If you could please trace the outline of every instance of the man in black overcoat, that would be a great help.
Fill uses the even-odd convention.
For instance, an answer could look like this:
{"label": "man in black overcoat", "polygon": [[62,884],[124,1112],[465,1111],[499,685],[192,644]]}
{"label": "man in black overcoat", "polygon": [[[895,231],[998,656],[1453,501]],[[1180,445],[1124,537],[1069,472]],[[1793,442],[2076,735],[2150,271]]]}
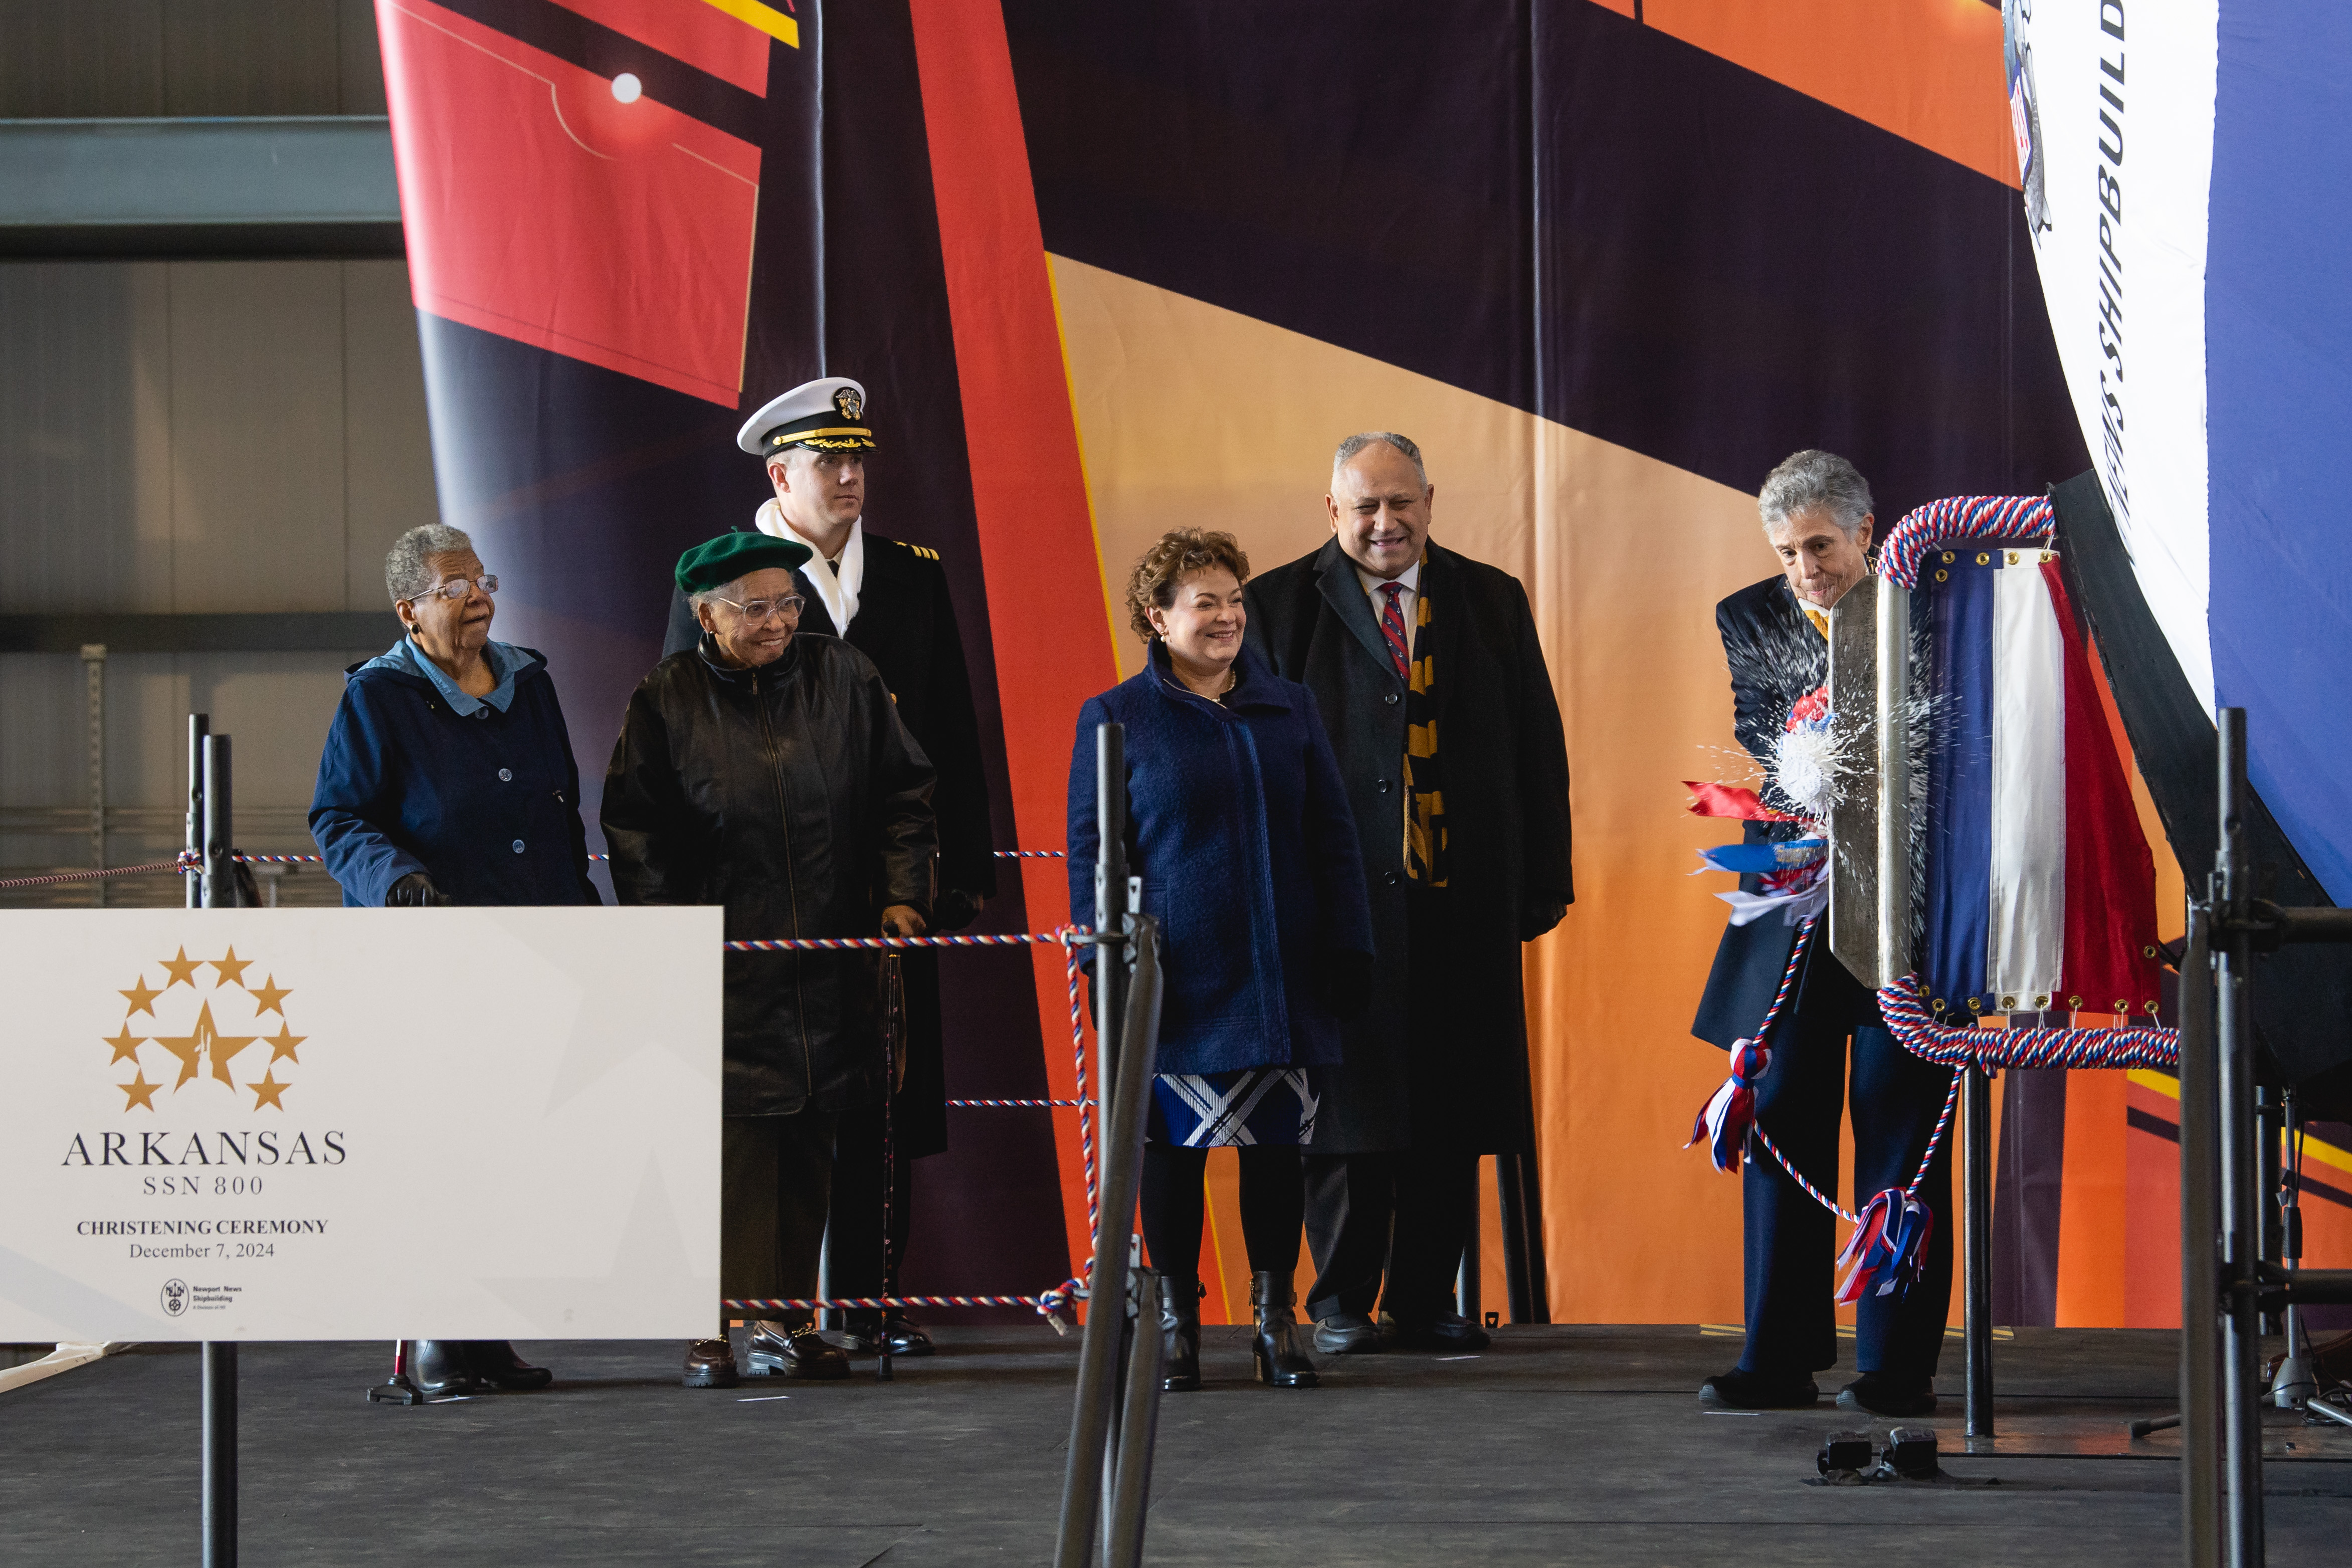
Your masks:
{"label": "man in black overcoat", "polygon": [[[1813,1184],[1835,1192],[1850,1065],[1857,1203],[1885,1189],[1907,1187],[1942,1106],[1949,1072],[1907,1053],[1885,1027],[1874,997],[1829,951],[1826,930],[1817,930],[1767,1041],[1771,1058],[1757,1089],[1756,1120]],[[1768,478],[1759,500],[1767,537],[1784,570],[1723,600],[1716,612],[1732,681],[1737,739],[1768,773],[1793,706],[1827,681],[1829,608],[1871,568],[1866,553],[1874,523],[1869,486],[1849,462],[1822,451],[1796,453]],[[1739,1365],[1702,1385],[1703,1401],[1734,1408],[1804,1408],[1819,1398],[1811,1373],[1835,1363],[1833,1219],[1751,1139],[1742,1165],[1746,1339]],[[1951,1283],[1948,1146],[1931,1168],[1920,1195],[1936,1215],[1925,1277],[1901,1297],[1864,1295],[1858,1309],[1856,1362],[1861,1376],[1840,1394],[1840,1405],[1890,1416],[1927,1415],[1936,1407],[1932,1379],[1942,1342]],[[1692,1029],[1696,1037],[1727,1048],[1757,1033],[1789,965],[1800,929],[1769,915],[1725,931]],[[1800,824],[1747,821],[1743,838],[1751,845],[1802,836]],[[1765,803],[1784,811],[1796,805],[1766,787]],[[1759,879],[1743,876],[1742,889],[1759,891]]]}
{"label": "man in black overcoat", "polygon": [[[754,515],[758,531],[806,542],[814,553],[795,577],[804,600],[799,634],[840,637],[881,669],[900,718],[938,772],[932,803],[938,824],[940,895],[933,929],[949,932],[970,924],[997,888],[989,798],[974,704],[945,568],[937,551],[879,535],[863,525],[866,458],[874,445],[864,388],[848,378],[824,378],[783,393],[750,418],[738,438],[742,449],[764,458],[775,493]],[[892,1104],[891,1262],[903,1262],[911,1224],[910,1159],[942,1152],[947,1144],[941,1014],[936,951],[912,949],[902,955],[906,1002],[905,1079]],[[886,1279],[882,1244],[884,1126],[879,1107],[845,1114],[839,1131],[826,1251],[828,1289],[840,1297],[896,1293],[896,1277]],[[887,1320],[894,1354],[929,1354],[933,1347],[920,1327],[893,1311]],[[674,595],[666,654],[694,646],[699,630],[683,595]],[[859,1349],[869,1349],[879,1326],[870,1314],[850,1314],[848,1325]]]}
{"label": "man in black overcoat", "polygon": [[1524,588],[1513,576],[1429,542],[1433,493],[1417,447],[1401,435],[1352,436],[1338,448],[1328,504],[1334,537],[1316,552],[1265,573],[1246,586],[1247,637],[1283,676],[1309,686],[1330,731],[1360,837],[1379,960],[1369,1005],[1346,1032],[1343,1066],[1329,1070],[1307,1159],[1307,1231],[1318,1273],[1308,1304],[1318,1351],[1342,1354],[1382,1347],[1475,1349],[1486,1336],[1451,1310],[1453,1286],[1476,1213],[1477,1162],[1483,1153],[1533,1155],[1534,1130],[1521,975],[1521,944],[1553,928],[1572,899],[1569,781],[1562,723]]}

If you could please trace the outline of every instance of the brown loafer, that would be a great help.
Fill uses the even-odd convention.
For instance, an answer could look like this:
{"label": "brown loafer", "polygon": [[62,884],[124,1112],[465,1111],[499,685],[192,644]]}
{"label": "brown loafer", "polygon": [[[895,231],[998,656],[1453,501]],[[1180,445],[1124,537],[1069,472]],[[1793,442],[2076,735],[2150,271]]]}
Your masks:
{"label": "brown loafer", "polygon": [[691,1342],[686,1352],[682,1385],[690,1388],[734,1389],[740,1385],[740,1376],[731,1345],[726,1338]]}

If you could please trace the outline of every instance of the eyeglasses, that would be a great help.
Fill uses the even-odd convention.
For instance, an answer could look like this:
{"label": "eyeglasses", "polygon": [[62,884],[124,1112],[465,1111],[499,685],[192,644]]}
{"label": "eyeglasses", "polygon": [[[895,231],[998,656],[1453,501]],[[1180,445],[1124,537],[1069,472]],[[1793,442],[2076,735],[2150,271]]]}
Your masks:
{"label": "eyeglasses", "polygon": [[496,574],[485,574],[477,579],[455,578],[411,597],[410,603],[421,603],[436,596],[454,601],[465,599],[477,585],[484,595],[494,595],[499,590],[499,581]]}
{"label": "eyeglasses", "polygon": [[755,624],[763,623],[774,615],[797,616],[805,604],[804,596],[791,594],[773,600],[757,599],[740,604],[714,595],[717,602],[728,605],[736,609],[748,620]]}

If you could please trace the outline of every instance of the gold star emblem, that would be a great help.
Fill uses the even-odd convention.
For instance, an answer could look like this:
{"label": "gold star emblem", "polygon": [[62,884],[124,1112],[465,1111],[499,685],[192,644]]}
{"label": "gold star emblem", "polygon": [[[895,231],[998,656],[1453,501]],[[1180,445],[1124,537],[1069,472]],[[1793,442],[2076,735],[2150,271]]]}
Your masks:
{"label": "gold star emblem", "polygon": [[281,1021],[281,1027],[277,1036],[264,1038],[273,1048],[270,1065],[281,1059],[299,1063],[296,1047],[306,1040],[308,1037],[293,1037],[286,1025]]}
{"label": "gold star emblem", "polygon": [[263,1079],[247,1083],[246,1087],[255,1092],[257,1098],[256,1110],[268,1106],[283,1110],[280,1096],[291,1085],[276,1082],[271,1073],[266,1071]]}
{"label": "gold star emblem", "polygon": [[126,1020],[131,1014],[145,1012],[153,1017],[152,1001],[161,992],[144,986],[142,974],[135,984],[134,988],[119,992],[131,1004],[126,1013]]}
{"label": "gold star emblem", "polygon": [[272,973],[262,988],[247,988],[257,1002],[257,1019],[262,1012],[278,1011],[283,1021],[282,999],[291,994],[290,988],[277,988]]}
{"label": "gold star emblem", "polygon": [[176,1038],[159,1037],[153,1041],[171,1052],[181,1063],[181,1074],[173,1087],[175,1091],[197,1075],[199,1056],[209,1058],[213,1075],[222,1082],[236,1087],[227,1068],[236,1053],[253,1043],[255,1037],[231,1037],[218,1036],[207,1003],[202,1006],[194,1030],[189,1037]]}
{"label": "gold star emblem", "polygon": [[120,1034],[116,1037],[106,1038],[104,1042],[111,1047],[115,1054],[110,1059],[110,1067],[126,1059],[137,1061],[137,1047],[142,1042],[142,1038],[131,1035],[126,1020]]}
{"label": "gold star emblem", "polygon": [[142,1107],[153,1112],[152,1096],[163,1086],[146,1082],[142,1068],[136,1075],[133,1081],[115,1086],[126,1092],[127,1101],[125,1110]]}
{"label": "gold star emblem", "polygon": [[249,966],[249,961],[237,961],[232,944],[224,959],[215,961],[207,961],[218,973],[217,985],[232,983],[243,985],[242,975],[244,970]]}
{"label": "gold star emblem", "polygon": [[161,961],[169,976],[165,990],[175,984],[187,984],[194,990],[193,973],[203,964],[203,961],[187,960],[183,945],[173,960]]}

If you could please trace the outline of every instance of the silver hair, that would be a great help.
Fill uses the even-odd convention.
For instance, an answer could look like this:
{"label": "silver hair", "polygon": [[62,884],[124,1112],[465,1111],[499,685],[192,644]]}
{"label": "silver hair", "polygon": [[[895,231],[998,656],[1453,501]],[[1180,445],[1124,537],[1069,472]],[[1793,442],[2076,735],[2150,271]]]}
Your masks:
{"label": "silver hair", "polygon": [[705,605],[713,602],[724,600],[732,605],[740,602],[742,597],[740,587],[743,578],[739,578],[713,587],[688,595],[688,603],[692,609],[698,612]]}
{"label": "silver hair", "polygon": [[1825,510],[1848,539],[1853,538],[1865,518],[1874,512],[1874,501],[1868,483],[1850,461],[1827,451],[1809,448],[1791,455],[1770,471],[1759,494],[1759,507],[1763,528],[1768,531],[1810,511]]}
{"label": "silver hair", "polygon": [[385,560],[385,582],[393,602],[412,601],[431,591],[436,581],[427,563],[432,557],[472,551],[474,547],[469,536],[460,529],[438,522],[414,527],[398,536]]}
{"label": "silver hair", "polygon": [[1375,443],[1386,444],[1400,453],[1413,466],[1419,482],[1426,489],[1428,481],[1421,448],[1408,437],[1393,432],[1371,431],[1352,435],[1339,443],[1333,458],[1333,470],[1335,474],[1355,457]]}

